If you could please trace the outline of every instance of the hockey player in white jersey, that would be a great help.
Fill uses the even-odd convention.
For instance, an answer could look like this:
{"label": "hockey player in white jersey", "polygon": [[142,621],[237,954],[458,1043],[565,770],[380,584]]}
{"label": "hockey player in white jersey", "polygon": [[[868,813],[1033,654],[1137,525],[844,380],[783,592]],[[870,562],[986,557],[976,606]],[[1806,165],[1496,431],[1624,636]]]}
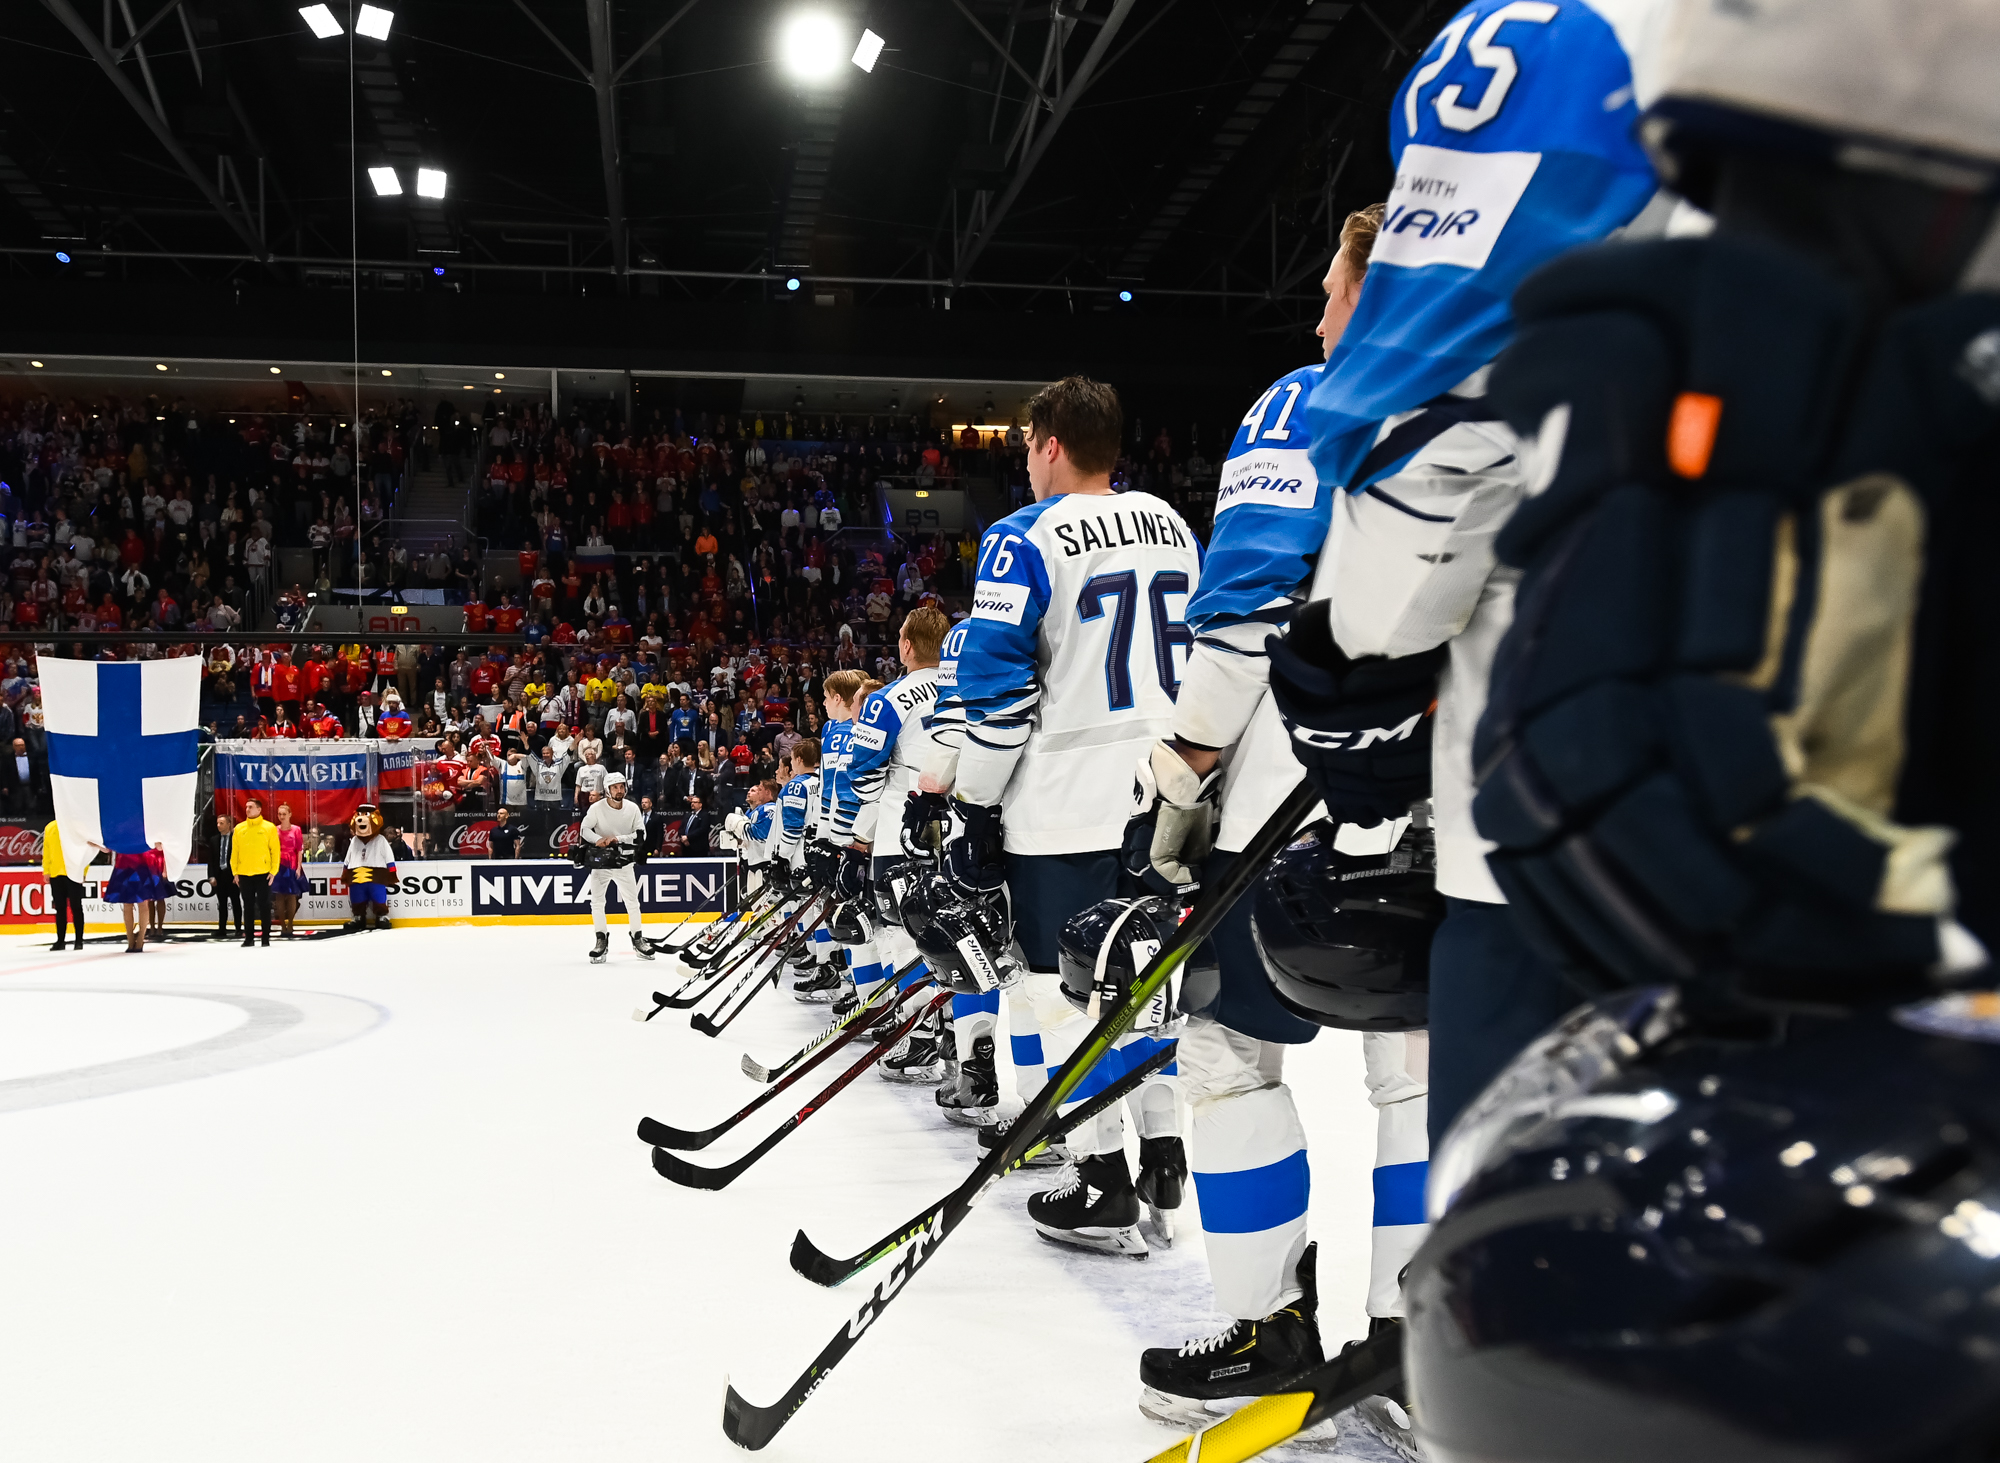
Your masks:
{"label": "hockey player in white jersey", "polygon": [[646,820],[637,805],[627,800],[627,781],[623,773],[613,772],[606,777],[605,797],[592,805],[580,824],[576,846],[589,868],[590,904],[595,933],[591,962],[604,963],[608,949],[607,891],[615,882],[627,911],[628,932],[633,949],[644,960],[655,958],[643,932],[643,918],[635,867],[646,851]]}
{"label": "hockey player in white jersey", "polygon": [[[1117,894],[1132,764],[1169,728],[1191,634],[1183,619],[1201,575],[1201,545],[1173,507],[1144,492],[1114,493],[1109,479],[1122,436],[1122,410],[1112,387],[1073,376],[1042,389],[1029,404],[1028,473],[1036,501],[990,527],[980,543],[972,615],[948,637],[938,715],[940,752],[920,785],[925,792],[948,792],[963,829],[946,850],[950,877],[971,892],[1007,886],[1029,984],[1052,990],[1059,982],[1061,933],[1070,917]],[[1138,1198],[1124,1150],[1122,1114],[1115,1108],[1067,1139],[1078,1160],[1074,1179],[1030,1200],[1030,1216],[1050,1238],[1143,1255]],[[1135,1093],[1144,1166],[1150,1156],[1180,1156],[1175,1070],[1171,1065]],[[1051,1048],[1080,1040],[1089,1023],[1075,1020],[1048,1033]],[[1141,1062],[1122,1047],[1102,1059],[1108,1079]],[[1066,1053],[1050,1049],[1045,1062],[1055,1067]]]}
{"label": "hockey player in white jersey", "polygon": [[778,785],[773,779],[766,779],[751,788],[746,795],[746,809],[733,811],[724,819],[723,832],[738,850],[744,871],[742,900],[747,904],[762,892],[771,865],[775,858],[778,839],[777,812]]}
{"label": "hockey player in white jersey", "polygon": [[[1635,86],[1650,0],[1615,8],[1564,0],[1532,7],[1467,6],[1435,39],[1391,106],[1399,178],[1383,216],[1352,218],[1327,279],[1326,364],[1283,377],[1246,415],[1225,472],[1202,594],[1188,612],[1199,634],[1170,742],[1153,749],[1140,777],[1161,799],[1144,858],[1168,884],[1193,879],[1211,827],[1206,802],[1220,791],[1221,815],[1205,877],[1216,878],[1310,763],[1348,851],[1365,852],[1354,825],[1373,825],[1386,850],[1409,803],[1436,788],[1440,893],[1494,899],[1477,842],[1468,848],[1470,770],[1462,755],[1478,713],[1450,672],[1438,686],[1439,643],[1471,622],[1504,628],[1511,587],[1490,581],[1492,536],[1524,485],[1516,442],[1483,401],[1485,364],[1506,340],[1508,294],[1532,265],[1629,221],[1652,196],[1651,177],[1633,138]],[[1183,1038],[1200,1171],[1196,1178],[1219,1309],[1238,1318],[1229,1331],[1141,1359],[1147,1412],[1182,1424],[1236,1396],[1257,1395],[1319,1350],[1305,1222],[1304,1135],[1281,1069],[1284,1046],[1315,1031],[1277,1006],[1249,949],[1247,900],[1217,934],[1223,990]],[[1379,1112],[1369,1310],[1371,1331],[1400,1323],[1400,1272],[1422,1238],[1431,1067],[1428,1032],[1364,1035],[1368,1093]],[[1291,740],[1272,696],[1265,640],[1290,621],[1292,650],[1304,650],[1298,601],[1327,599],[1366,633],[1339,632],[1340,650],[1367,657],[1391,690],[1372,704],[1358,698]],[[1446,219],[1425,201],[1447,195],[1463,204]],[[1490,657],[1488,630],[1460,638]],[[1431,652],[1402,664],[1379,657]],[[1506,83],[1490,68],[1507,55]]]}
{"label": "hockey player in white jersey", "polygon": [[[813,836],[819,807],[821,746],[817,738],[806,738],[795,744],[790,755],[794,774],[783,783],[779,800],[779,833],[776,860],[785,866],[787,879],[795,889],[803,889],[806,854]],[[824,941],[816,934],[802,941],[789,960],[795,975],[807,980],[814,964],[830,953],[830,936]],[[793,903],[783,911],[788,919],[798,907]]]}

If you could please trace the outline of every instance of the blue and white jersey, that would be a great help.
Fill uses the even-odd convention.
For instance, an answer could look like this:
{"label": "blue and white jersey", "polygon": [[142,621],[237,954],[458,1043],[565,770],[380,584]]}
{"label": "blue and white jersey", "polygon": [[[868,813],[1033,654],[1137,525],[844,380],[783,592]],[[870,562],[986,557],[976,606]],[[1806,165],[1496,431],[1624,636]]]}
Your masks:
{"label": "blue and white jersey", "polygon": [[1263,641],[1287,621],[1296,602],[1305,595],[1332,521],[1333,487],[1323,489],[1312,461],[1301,408],[1324,368],[1316,364],[1287,374],[1256,399],[1240,423],[1224,463],[1217,494],[1214,521],[1199,590],[1188,605],[1187,618],[1197,637],[1188,677],[1197,688],[1177,701],[1174,734],[1192,744],[1221,750],[1238,742],[1269,679]]}
{"label": "blue and white jersey", "polygon": [[822,728],[819,805],[814,819],[815,835],[820,840],[834,839],[836,826],[850,826],[858,806],[848,768],[852,727],[851,720],[828,721]]}
{"label": "blue and white jersey", "polygon": [[1026,854],[1064,854],[1117,848],[1128,816],[1133,769],[1142,751],[1169,730],[1193,633],[1186,622],[1188,602],[1202,579],[1202,547],[1175,509],[1148,493],[1060,494],[1019,510],[988,529],[980,548],[972,614],[947,637],[939,680],[938,730],[943,747],[957,751],[955,770],[946,754],[932,770],[968,802],[1002,806],[1006,850]]}
{"label": "blue and white jersey", "polygon": [[848,825],[835,822],[834,841],[876,843],[882,808],[889,809],[891,847],[877,850],[878,856],[896,856],[900,851],[893,831],[899,826],[904,802],[930,758],[935,744],[934,714],[938,691],[938,669],[928,666],[911,672],[865,697],[850,730],[846,770],[858,801],[856,814]]}
{"label": "blue and white jersey", "polygon": [[766,803],[748,809],[746,813],[748,826],[744,850],[745,861],[752,866],[760,866],[771,861],[774,855],[774,835],[779,831],[774,804]]}
{"label": "blue and white jersey", "polygon": [[819,796],[819,776],[816,771],[793,776],[782,788],[779,801],[779,835],[778,854],[795,867],[802,861],[804,842],[817,811]]}

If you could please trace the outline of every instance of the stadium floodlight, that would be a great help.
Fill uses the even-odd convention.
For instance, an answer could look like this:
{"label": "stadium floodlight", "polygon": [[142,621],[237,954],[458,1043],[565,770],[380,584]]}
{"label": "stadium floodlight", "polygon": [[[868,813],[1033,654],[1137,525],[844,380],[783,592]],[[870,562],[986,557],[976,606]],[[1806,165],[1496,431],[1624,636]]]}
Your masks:
{"label": "stadium floodlight", "polygon": [[843,39],[840,26],[833,16],[821,11],[803,11],[786,21],[780,35],[780,55],[783,66],[794,78],[804,81],[824,81],[836,73]]}
{"label": "stadium floodlight", "polygon": [[278,375],[282,374],[281,368],[277,366],[273,366],[269,368],[269,374]]}
{"label": "stadium floodlight", "polygon": [[865,28],[860,40],[851,58],[852,64],[867,73],[872,73],[873,68],[881,54],[885,44],[884,38]]}
{"label": "stadium floodlight", "polygon": [[416,190],[420,197],[432,199],[441,199],[445,197],[447,176],[444,171],[430,168],[419,168],[417,173]]}
{"label": "stadium floodlight", "polygon": [[386,41],[395,16],[393,11],[363,3],[354,23],[356,34],[380,41]]}
{"label": "stadium floodlight", "polygon": [[57,250],[54,256],[58,262],[65,265],[71,262],[71,255],[65,251]]}
{"label": "stadium floodlight", "polygon": [[1119,300],[1124,303],[1130,303],[1134,297],[1130,290],[1120,290],[1118,293]]}
{"label": "stadium floodlight", "polygon": [[155,369],[158,371],[165,372],[170,368],[164,363],[156,363]]}
{"label": "stadium floodlight", "polygon": [[402,195],[403,189],[397,174],[393,168],[383,166],[366,169],[377,196],[384,197]]}
{"label": "stadium floodlight", "polygon": [[317,39],[325,39],[344,34],[344,28],[334,16],[327,4],[320,3],[300,7],[299,12]]}
{"label": "stadium floodlight", "polygon": [[30,363],[31,367],[38,369],[44,368],[44,363],[40,360],[31,360]]}
{"label": "stadium floodlight", "polygon": [[801,287],[801,282],[799,278],[795,277],[791,277],[787,279],[785,286],[788,292],[797,292]]}
{"label": "stadium floodlight", "polygon": [[381,375],[386,378],[393,376],[393,371],[390,369],[385,368],[381,370]]}

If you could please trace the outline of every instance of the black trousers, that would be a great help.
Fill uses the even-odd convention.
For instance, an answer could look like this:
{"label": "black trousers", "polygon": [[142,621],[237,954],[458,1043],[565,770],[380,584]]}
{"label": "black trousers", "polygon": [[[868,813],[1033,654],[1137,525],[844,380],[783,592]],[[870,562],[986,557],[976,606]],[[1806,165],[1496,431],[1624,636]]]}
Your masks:
{"label": "black trousers", "polygon": [[265,874],[239,876],[241,891],[241,924],[246,941],[252,937],[252,925],[261,919],[262,935],[265,944],[269,943],[271,920],[271,895],[269,883],[270,876]]}
{"label": "black trousers", "polygon": [[62,875],[55,875],[49,879],[51,902],[54,908],[59,946],[66,937],[70,919],[73,912],[77,943],[81,945],[84,933],[84,889],[81,883]]}
{"label": "black trousers", "polygon": [[217,935],[228,934],[229,919],[232,908],[235,913],[237,926],[240,931],[246,930],[244,907],[239,885],[235,878],[218,878],[214,880],[218,911]]}

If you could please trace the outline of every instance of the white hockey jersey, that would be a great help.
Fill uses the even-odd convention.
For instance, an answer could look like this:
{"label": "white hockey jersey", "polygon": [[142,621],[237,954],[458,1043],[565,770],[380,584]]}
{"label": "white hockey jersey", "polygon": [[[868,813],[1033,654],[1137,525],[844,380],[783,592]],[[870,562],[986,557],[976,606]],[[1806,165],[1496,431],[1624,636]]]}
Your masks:
{"label": "white hockey jersey", "polygon": [[844,825],[837,817],[832,836],[835,842],[869,842],[878,857],[900,854],[900,823],[904,802],[936,750],[935,710],[938,693],[938,668],[929,666],[914,671],[865,697],[847,739],[846,772],[857,801],[856,811]]}
{"label": "white hockey jersey", "polygon": [[929,770],[968,802],[1002,805],[1005,848],[1021,854],[1066,854],[1118,848],[1129,813],[1133,769],[1143,749],[1169,730],[1192,633],[1185,622],[1186,604],[1200,582],[1203,550],[1175,509],[1148,493],[1060,494],[1020,510],[991,527],[981,542],[972,614],[946,638],[936,722],[940,751]]}

